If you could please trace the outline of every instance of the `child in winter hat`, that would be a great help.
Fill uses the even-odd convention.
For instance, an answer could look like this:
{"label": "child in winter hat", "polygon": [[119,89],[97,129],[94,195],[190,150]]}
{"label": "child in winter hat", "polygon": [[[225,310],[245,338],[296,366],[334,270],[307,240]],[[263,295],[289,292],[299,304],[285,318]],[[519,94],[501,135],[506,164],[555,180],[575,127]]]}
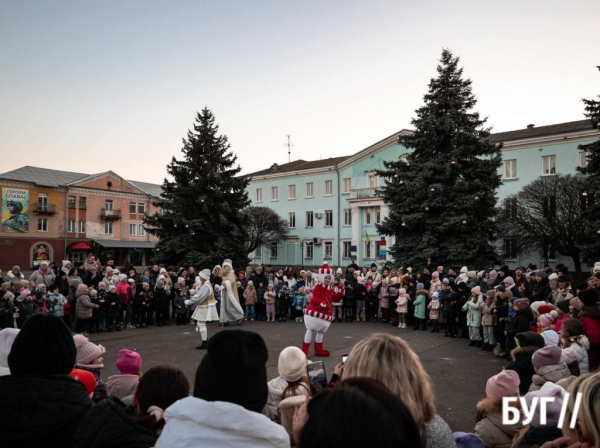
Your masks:
{"label": "child in winter hat", "polygon": [[83,384],[90,398],[92,398],[96,387],[96,380],[95,376],[91,373],[85,370],[79,369],[73,369],[69,375],[71,377],[77,381]]}
{"label": "child in winter hat", "polygon": [[278,407],[280,402],[284,399],[293,396],[310,396],[310,387],[306,373],[307,358],[303,351],[296,347],[291,346],[284,349],[279,356],[278,367],[279,377],[268,382],[269,394],[269,403]]}
{"label": "child in winter hat", "polygon": [[105,399],[107,395],[105,382],[100,378],[100,369],[104,368],[103,361],[103,355],[106,350],[102,345],[97,345],[91,342],[88,338],[81,334],[75,334],[73,337],[77,351],[76,360],[76,364],[77,368],[87,371],[95,375],[97,383],[93,398],[95,402]]}
{"label": "child in winter hat", "polygon": [[549,330],[554,330],[554,322],[558,316],[558,314],[554,309],[550,313],[542,314],[538,317],[537,321],[538,331],[543,332]]}
{"label": "child in winter hat", "polygon": [[546,346],[536,351],[532,356],[531,360],[536,373],[532,378],[532,383],[528,391],[538,390],[547,382],[551,382],[555,383],[564,378],[568,378],[571,374],[566,364],[561,361],[562,350],[556,346]]}
{"label": "child in winter hat", "polygon": [[127,397],[134,395],[136,391],[141,376],[141,372],[142,359],[139,353],[127,349],[123,349],[119,351],[118,357],[116,362],[116,366],[121,375],[114,375],[109,377],[107,381],[107,392],[108,396],[114,396],[122,400]]}

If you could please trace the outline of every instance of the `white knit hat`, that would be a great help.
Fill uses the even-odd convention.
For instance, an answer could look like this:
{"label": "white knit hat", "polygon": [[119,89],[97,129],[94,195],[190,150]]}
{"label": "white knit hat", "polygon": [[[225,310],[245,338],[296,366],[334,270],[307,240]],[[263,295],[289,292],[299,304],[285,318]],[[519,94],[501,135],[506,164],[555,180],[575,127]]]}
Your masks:
{"label": "white knit hat", "polygon": [[556,280],[558,279],[558,275],[556,273],[552,273],[548,278],[550,280]]}
{"label": "white knit hat", "polygon": [[460,273],[466,273],[464,274],[468,273],[468,268],[465,266],[464,266],[460,269]]}
{"label": "white knit hat", "polygon": [[307,362],[306,355],[297,347],[291,346],[284,349],[279,356],[278,367],[279,376],[289,382],[293,382],[297,381],[305,375],[306,375],[306,366]]}
{"label": "white knit hat", "polygon": [[127,279],[127,275],[123,274],[119,274],[118,278],[120,282],[126,279]]}
{"label": "white knit hat", "polygon": [[199,277],[205,280],[209,280],[210,278],[211,273],[209,269],[204,269],[199,273]]}

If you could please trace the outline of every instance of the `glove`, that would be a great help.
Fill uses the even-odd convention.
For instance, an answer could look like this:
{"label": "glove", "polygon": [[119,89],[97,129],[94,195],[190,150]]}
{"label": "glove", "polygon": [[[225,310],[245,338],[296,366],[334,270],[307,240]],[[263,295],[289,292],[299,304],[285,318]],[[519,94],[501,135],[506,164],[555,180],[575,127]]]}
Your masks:
{"label": "glove", "polygon": [[192,303],[192,301],[190,300],[185,300],[184,303],[186,306],[190,306]]}

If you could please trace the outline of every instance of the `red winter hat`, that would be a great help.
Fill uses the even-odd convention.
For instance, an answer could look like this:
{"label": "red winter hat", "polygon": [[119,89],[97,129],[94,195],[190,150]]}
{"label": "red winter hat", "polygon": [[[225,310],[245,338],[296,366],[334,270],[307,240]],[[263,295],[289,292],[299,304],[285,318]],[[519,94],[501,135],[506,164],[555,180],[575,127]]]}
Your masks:
{"label": "red winter hat", "polygon": [[136,352],[127,349],[123,349],[119,351],[118,358],[116,362],[116,366],[122,375],[134,375],[139,373],[141,369],[142,360],[140,355]]}
{"label": "red winter hat", "polygon": [[540,315],[549,313],[552,311],[552,307],[551,307],[548,305],[540,305],[542,306],[538,307],[537,311]]}
{"label": "red winter hat", "polygon": [[90,372],[84,370],[78,369],[73,369],[68,375],[73,378],[77,381],[83,384],[88,394],[92,394],[95,390],[96,386],[96,379],[94,375]]}

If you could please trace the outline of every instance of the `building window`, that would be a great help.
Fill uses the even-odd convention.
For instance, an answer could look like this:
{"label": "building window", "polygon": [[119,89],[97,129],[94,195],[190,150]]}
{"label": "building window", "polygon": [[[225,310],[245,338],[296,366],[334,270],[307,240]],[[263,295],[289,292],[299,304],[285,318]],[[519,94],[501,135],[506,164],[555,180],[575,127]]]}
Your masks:
{"label": "building window", "polygon": [[586,168],[588,164],[588,158],[590,154],[589,151],[580,151],[579,154],[579,167],[582,168]]}
{"label": "building window", "polygon": [[333,210],[326,210],[325,213],[325,226],[328,227],[332,227],[333,225]]}
{"label": "building window", "polygon": [[296,227],[295,216],[295,212],[290,212],[289,215],[289,226],[290,228],[294,228]]}
{"label": "building window", "polygon": [[138,203],[138,214],[144,215],[145,213],[145,204],[143,203]]}
{"label": "building window", "polygon": [[277,243],[271,243],[270,246],[270,258],[278,259],[278,247]]}
{"label": "building window", "polygon": [[365,223],[366,225],[370,225],[371,223],[371,208],[366,208],[365,211]]}
{"label": "building window", "polygon": [[382,259],[381,254],[380,256],[381,245],[380,241],[377,241],[374,243],[375,247],[375,258],[380,259]]}
{"label": "building window", "polygon": [[129,227],[129,231],[130,235],[135,236],[137,233],[137,225],[135,224],[130,224]]}
{"label": "building window", "polygon": [[352,216],[351,209],[344,209],[344,226],[351,226],[352,224]]}
{"label": "building window", "polygon": [[113,235],[113,223],[111,222],[106,222],[105,225],[105,234]]}
{"label": "building window", "polygon": [[260,245],[256,247],[254,255],[255,255],[255,258],[261,258],[262,256],[262,249]]}
{"label": "building window", "polygon": [[505,260],[512,259],[516,259],[517,255],[516,246],[516,239],[504,239],[503,242],[503,257]]}
{"label": "building window", "polygon": [[378,205],[378,207],[375,207],[375,222],[376,224],[380,224],[381,222],[381,209]]}
{"label": "building window", "polygon": [[72,208],[72,209],[76,208],[76,197],[74,196],[68,196],[68,202],[67,204],[68,208]]}
{"label": "building window", "polygon": [[324,258],[327,259],[332,259],[333,255],[333,242],[329,241],[325,241],[327,242],[324,242]]}
{"label": "building window", "polygon": [[351,258],[351,242],[349,241],[343,241],[342,246],[343,250],[342,251],[342,256],[343,258],[347,259]]}
{"label": "building window", "polygon": [[138,235],[141,236],[145,236],[146,233],[145,228],[143,224],[139,224],[138,227]]}
{"label": "building window", "polygon": [[105,200],[105,210],[108,211],[113,211],[113,200]]}
{"label": "building window", "polygon": [[296,199],[296,190],[295,185],[289,185],[288,190],[288,199],[292,200],[295,199]]}
{"label": "building window", "polygon": [[325,194],[326,196],[330,196],[333,195],[333,183],[331,180],[327,180],[326,182],[325,180]]}
{"label": "building window", "polygon": [[272,201],[277,201],[278,199],[278,187],[274,186],[273,188],[272,186]]}
{"label": "building window", "polygon": [[258,188],[257,190],[256,188],[256,202],[262,202],[262,188]]}
{"label": "building window", "polygon": [[79,233],[85,233],[85,221],[81,220],[80,222],[79,220]]}
{"label": "building window", "polygon": [[369,188],[377,188],[378,186],[378,176],[374,174],[373,175],[369,175],[368,178]]}
{"label": "building window", "polygon": [[87,208],[86,201],[86,197],[79,197],[79,209],[85,209]]}
{"label": "building window", "polygon": [[314,197],[313,188],[313,183],[311,182],[307,183],[306,184],[306,197],[308,198],[312,198]]}
{"label": "building window", "polygon": [[517,218],[516,217],[517,213],[517,198],[513,197],[514,198],[509,198],[505,199],[504,204],[505,208],[506,218],[511,219]]}
{"label": "building window", "polygon": [[136,214],[137,208],[137,204],[134,202],[130,202],[130,214]]}
{"label": "building window", "polygon": [[349,193],[351,189],[351,178],[344,178],[343,181],[344,193]]}
{"label": "building window", "polygon": [[69,220],[68,223],[68,233],[75,233],[76,231],[76,221],[74,220]]}
{"label": "building window", "polygon": [[548,197],[544,197],[542,202],[543,208],[543,214],[546,219],[551,219],[555,218],[556,214],[556,196],[552,196]]}
{"label": "building window", "polygon": [[313,242],[306,242],[305,247],[305,258],[313,258],[314,251],[314,247]]}
{"label": "building window", "polygon": [[38,231],[41,232],[47,232],[48,230],[48,220],[45,218],[42,218],[38,219]]}
{"label": "building window", "polygon": [[369,242],[370,243],[365,242],[365,258],[368,259],[372,258],[371,251],[371,243]]}
{"label": "building window", "polygon": [[312,228],[314,223],[314,216],[312,211],[307,211],[306,214],[306,227],[308,228]]}
{"label": "building window", "polygon": [[543,156],[542,158],[543,172],[542,170],[543,175],[555,175],[556,173],[556,156],[554,155],[551,155],[547,156]]}
{"label": "building window", "polygon": [[505,160],[504,163],[504,179],[516,179],[517,177],[517,161],[516,159],[513,159],[509,160]]}

